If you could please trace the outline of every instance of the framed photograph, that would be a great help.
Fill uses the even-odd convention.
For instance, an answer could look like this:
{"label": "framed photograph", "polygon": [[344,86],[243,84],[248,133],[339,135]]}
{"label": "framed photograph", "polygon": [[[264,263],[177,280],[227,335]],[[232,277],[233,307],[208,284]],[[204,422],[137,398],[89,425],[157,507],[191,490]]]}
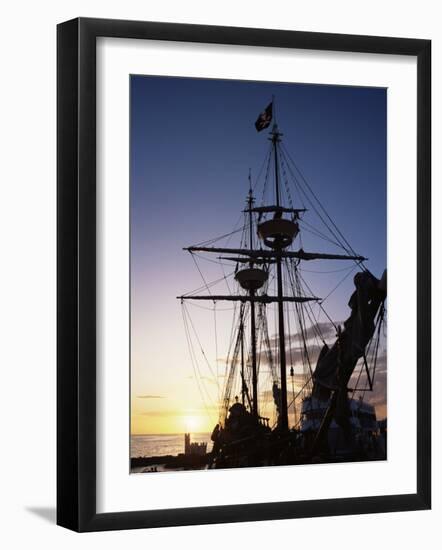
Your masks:
{"label": "framed photograph", "polygon": [[80,18],[58,25],[58,488],[57,523],[76,532],[429,509],[431,505],[430,386],[430,89],[431,43],[427,40]]}

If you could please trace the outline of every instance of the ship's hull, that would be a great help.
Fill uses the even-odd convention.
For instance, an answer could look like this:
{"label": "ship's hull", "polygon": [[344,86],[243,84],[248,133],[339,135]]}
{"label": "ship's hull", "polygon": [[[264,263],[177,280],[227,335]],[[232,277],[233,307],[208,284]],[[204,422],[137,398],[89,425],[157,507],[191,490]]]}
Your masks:
{"label": "ship's hull", "polygon": [[236,437],[227,430],[218,432],[224,436],[215,441],[208,468],[225,468],[269,466],[340,462],[354,462],[386,459],[386,432],[380,433],[373,407],[355,400],[349,400],[350,422],[350,431],[346,431],[333,420],[330,425],[325,441],[318,447],[316,439],[323,418],[329,403],[316,401],[313,397],[308,397],[303,402],[299,429],[295,429],[283,431],[277,428],[271,431],[260,430],[258,425],[254,433],[248,435],[243,433],[241,437]]}

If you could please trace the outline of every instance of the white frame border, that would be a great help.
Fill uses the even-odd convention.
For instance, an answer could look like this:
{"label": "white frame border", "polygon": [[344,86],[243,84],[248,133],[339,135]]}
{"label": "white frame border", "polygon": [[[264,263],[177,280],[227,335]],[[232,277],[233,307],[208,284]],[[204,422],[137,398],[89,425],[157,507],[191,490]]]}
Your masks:
{"label": "white frame border", "polygon": [[[417,78],[416,57],[350,53],[317,52],[291,49],[199,44],[127,39],[101,38],[97,40],[97,294],[97,474],[97,513],[103,512],[284,501],[416,493],[416,439],[409,434],[416,434],[416,363],[409,358],[416,358],[416,234],[416,156]],[[153,476],[129,475],[129,199],[129,74],[141,74],[388,87],[388,273],[389,289],[388,308],[388,411],[389,431],[388,460],[383,462],[263,468],[222,471],[166,473]],[[406,299],[407,316],[402,315]],[[241,493],[231,489],[241,486]],[[404,333],[408,347],[403,346]]]}

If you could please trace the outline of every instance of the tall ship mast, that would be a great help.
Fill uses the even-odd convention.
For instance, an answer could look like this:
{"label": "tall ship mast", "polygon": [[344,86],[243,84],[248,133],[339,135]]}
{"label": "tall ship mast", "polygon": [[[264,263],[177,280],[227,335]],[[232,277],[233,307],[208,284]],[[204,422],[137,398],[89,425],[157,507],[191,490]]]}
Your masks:
{"label": "tall ship mast", "polygon": [[[283,136],[274,118],[274,99],[254,123],[258,133],[269,127],[269,148],[260,175],[254,184],[249,172],[249,189],[243,214],[243,226],[229,234],[227,245],[218,244],[227,236],[184,248],[195,259],[203,256],[219,263],[223,271],[226,265],[235,267],[225,293],[214,292],[217,281],[208,282],[197,264],[203,283],[202,289],[180,296],[187,331],[189,327],[189,302],[233,303],[231,348],[227,357],[223,391],[218,403],[219,417],[212,434],[213,447],[209,467],[230,467],[304,463],[321,461],[385,458],[385,449],[378,438],[378,428],[374,408],[363,399],[373,388],[377,360],[385,329],[386,271],[378,280],[365,265],[366,257],[356,253],[322,205],[282,142]],[[354,273],[354,291],[349,300],[350,315],[343,323],[333,319],[327,311],[325,302],[341,282],[324,297],[317,296],[303,274],[303,265],[317,262],[344,263],[348,268],[333,270],[346,278]],[[304,250],[302,243],[303,230],[332,246],[332,250]],[[317,228],[307,220],[311,210],[320,223]],[[262,179],[262,200],[258,206],[255,194]],[[239,246],[233,247],[230,243],[234,235],[240,236]],[[292,201],[296,195],[299,205]],[[271,322],[275,330],[270,334]]]}

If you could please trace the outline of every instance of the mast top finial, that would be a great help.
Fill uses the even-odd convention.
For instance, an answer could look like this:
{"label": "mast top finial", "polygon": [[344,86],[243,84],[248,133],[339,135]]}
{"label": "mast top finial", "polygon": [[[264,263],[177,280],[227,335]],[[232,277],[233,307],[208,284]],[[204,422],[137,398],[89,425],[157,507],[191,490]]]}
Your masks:
{"label": "mast top finial", "polygon": [[251,206],[254,202],[253,192],[252,183],[251,173],[251,169],[249,167],[248,181],[249,179],[249,189],[248,193],[247,202],[249,206],[250,209],[251,207]]}
{"label": "mast top finial", "polygon": [[279,142],[282,140],[280,139],[283,135],[279,130],[278,126],[276,122],[274,122],[270,134],[273,137],[269,138],[272,142]]}

